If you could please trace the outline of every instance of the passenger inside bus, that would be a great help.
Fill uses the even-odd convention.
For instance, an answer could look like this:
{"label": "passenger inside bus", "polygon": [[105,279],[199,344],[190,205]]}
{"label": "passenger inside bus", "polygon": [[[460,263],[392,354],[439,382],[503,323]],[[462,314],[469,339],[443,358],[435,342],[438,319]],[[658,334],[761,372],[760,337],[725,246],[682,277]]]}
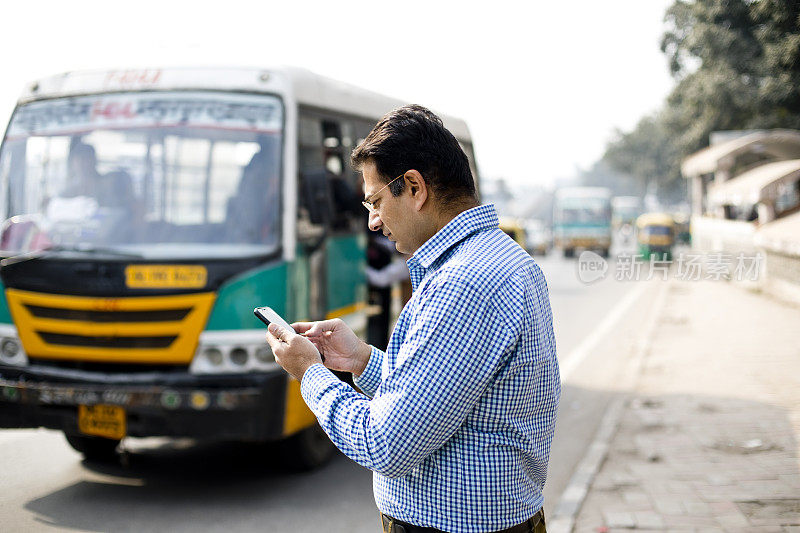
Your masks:
{"label": "passenger inside bus", "polygon": [[333,207],[331,226],[333,230],[349,229],[354,218],[359,221],[363,218],[362,216],[363,207],[361,203],[362,198],[351,184],[346,181],[342,175],[333,173],[328,171],[328,179]]}
{"label": "passenger inside bus", "polygon": [[226,237],[229,242],[238,243],[253,243],[274,244],[269,240],[275,240],[280,210],[279,190],[280,180],[275,163],[280,157],[280,139],[265,135],[258,138],[259,149],[244,168],[238,186],[236,194],[228,200],[226,222]]}
{"label": "passenger inside bus", "polygon": [[131,179],[128,173],[121,168],[103,175],[97,171],[97,159],[95,150],[90,144],[78,143],[72,146],[68,159],[68,185],[60,196],[65,197],[87,196],[95,199],[100,207],[121,208],[132,211],[132,207],[135,203]]}
{"label": "passenger inside bus", "polygon": [[[45,218],[54,224],[52,230],[55,234],[63,233],[62,238],[73,239],[79,234],[81,239],[88,239],[95,243],[104,243],[108,244],[131,241],[140,225],[136,222],[141,218],[141,207],[134,196],[131,177],[122,167],[102,175],[97,169],[97,159],[94,148],[88,144],[77,142],[72,145],[68,155],[66,185],[57,196],[46,200]],[[88,220],[95,221],[90,226],[94,228],[90,233],[74,233]]]}

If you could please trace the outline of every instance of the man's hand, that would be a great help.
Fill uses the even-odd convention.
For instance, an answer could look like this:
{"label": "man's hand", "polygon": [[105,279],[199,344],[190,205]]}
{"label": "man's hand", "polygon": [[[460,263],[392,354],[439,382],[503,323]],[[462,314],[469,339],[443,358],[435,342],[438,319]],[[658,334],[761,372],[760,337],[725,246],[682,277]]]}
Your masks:
{"label": "man's hand", "polygon": [[371,348],[357,337],[353,331],[340,319],[334,319],[316,322],[299,322],[291,325],[297,332],[303,335],[315,345],[321,354],[325,356],[325,366],[333,370],[349,372],[358,376],[364,371],[371,355]]}
{"label": "man's hand", "polygon": [[306,370],[315,363],[321,363],[322,359],[318,350],[312,342],[306,338],[291,331],[288,331],[274,323],[270,323],[266,336],[276,360],[283,368],[300,382]]}

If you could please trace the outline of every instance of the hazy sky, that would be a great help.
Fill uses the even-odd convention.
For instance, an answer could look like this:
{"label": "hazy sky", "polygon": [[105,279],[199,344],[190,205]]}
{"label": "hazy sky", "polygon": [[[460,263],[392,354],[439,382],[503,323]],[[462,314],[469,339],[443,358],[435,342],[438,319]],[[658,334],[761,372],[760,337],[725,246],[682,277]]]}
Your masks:
{"label": "hazy sky", "polygon": [[642,115],[655,110],[672,87],[665,59],[658,49],[664,11],[673,0],[471,1],[335,2],[266,2],[227,0],[207,8],[197,1],[141,0],[134,2],[56,1],[16,2],[5,2],[0,23],[0,42],[3,52],[3,72],[0,87],[0,120],[6,121],[24,84],[39,77],[76,69],[178,66],[245,66],[294,65],[466,119],[473,134],[478,162],[484,177],[504,177],[515,183],[547,184],[557,177],[567,177],[596,161],[615,128],[630,129]]}

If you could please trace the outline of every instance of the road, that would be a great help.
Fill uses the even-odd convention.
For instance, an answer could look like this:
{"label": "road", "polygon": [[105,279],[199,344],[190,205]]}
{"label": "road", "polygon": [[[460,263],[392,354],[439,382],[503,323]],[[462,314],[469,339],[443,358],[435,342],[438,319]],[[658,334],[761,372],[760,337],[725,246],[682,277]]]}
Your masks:
{"label": "road", "polygon": [[[150,439],[129,441],[124,463],[107,465],[88,463],[68,447],[60,433],[44,430],[1,430],[0,439],[3,489],[0,493],[0,515],[6,531],[40,531],[65,530],[90,531],[128,530],[141,531],[265,531],[298,533],[322,530],[332,532],[378,532],[377,514],[372,497],[371,473],[339,454],[324,468],[312,473],[300,474],[282,471],[264,450],[232,445],[199,445]],[[650,302],[645,283],[615,281],[613,262],[607,278],[589,285],[579,281],[575,262],[554,253],[537,259],[548,279],[564,383],[545,496],[547,513],[553,509],[590,442],[612,396],[618,374],[625,364]]]}

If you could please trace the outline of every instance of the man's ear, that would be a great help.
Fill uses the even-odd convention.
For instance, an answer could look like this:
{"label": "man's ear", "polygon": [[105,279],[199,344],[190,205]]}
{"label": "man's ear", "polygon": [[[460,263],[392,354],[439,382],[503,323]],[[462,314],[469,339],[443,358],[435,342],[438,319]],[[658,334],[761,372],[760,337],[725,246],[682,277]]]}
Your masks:
{"label": "man's ear", "polygon": [[417,211],[421,210],[428,198],[430,191],[428,186],[421,174],[417,171],[412,169],[406,172],[405,176],[408,190],[411,196],[412,203]]}

